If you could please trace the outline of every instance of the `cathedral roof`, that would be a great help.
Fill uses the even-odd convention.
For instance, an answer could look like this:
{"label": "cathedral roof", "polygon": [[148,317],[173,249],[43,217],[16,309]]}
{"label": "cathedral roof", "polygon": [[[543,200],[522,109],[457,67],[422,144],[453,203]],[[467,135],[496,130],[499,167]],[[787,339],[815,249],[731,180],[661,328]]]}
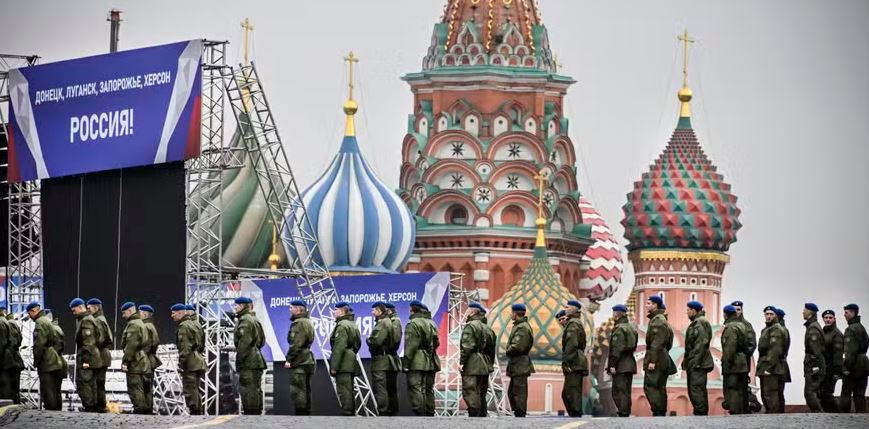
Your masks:
{"label": "cathedral roof", "polygon": [[581,211],[583,224],[591,224],[593,244],[588,248],[583,257],[583,262],[588,263],[588,268],[579,285],[580,295],[593,301],[599,301],[611,297],[618,289],[621,284],[623,268],[623,262],[621,254],[621,247],[616,240],[606,222],[600,215],[590,201],[582,195],[579,200],[579,207]]}

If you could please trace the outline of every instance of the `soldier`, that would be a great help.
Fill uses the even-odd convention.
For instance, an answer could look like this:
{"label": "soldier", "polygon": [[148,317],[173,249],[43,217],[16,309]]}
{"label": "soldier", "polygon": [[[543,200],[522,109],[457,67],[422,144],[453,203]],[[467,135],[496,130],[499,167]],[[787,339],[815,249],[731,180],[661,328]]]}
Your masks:
{"label": "soldier", "polygon": [[[744,304],[742,301],[736,300],[730,304],[735,307],[736,313],[737,321],[743,324],[745,328],[746,338],[746,349],[743,353],[750,358],[753,356],[757,346],[757,339],[756,332],[749,320],[745,318],[743,310]],[[759,400],[753,391],[749,388],[746,399],[748,403],[746,406],[749,413],[761,411],[762,406]],[[753,380],[751,375],[749,372],[749,384],[751,384]]]}
{"label": "soldier", "polygon": [[248,297],[237,297],[234,302],[234,310],[237,320],[237,324],[234,334],[234,343],[236,350],[236,369],[239,374],[239,385],[243,414],[257,415],[261,414],[263,410],[262,375],[267,366],[261,351],[265,340],[262,326],[253,310],[253,300]]}
{"label": "soldier", "polygon": [[58,355],[63,356],[65,346],[64,341],[65,335],[63,330],[59,323],[59,318],[55,316],[52,310],[46,308],[42,310],[51,323],[51,326],[55,333],[54,340],[52,347],[54,348]]}
{"label": "soldier", "polygon": [[5,321],[8,334],[8,341],[5,349],[0,350],[0,363],[0,389],[5,389],[0,391],[5,393],[4,397],[12,400],[13,404],[20,404],[20,374],[24,367],[24,363],[20,354],[20,349],[22,341],[21,331],[17,321],[12,313],[7,313],[6,307],[0,308],[0,318]]}
{"label": "soldier", "polygon": [[686,313],[691,322],[686,332],[685,341],[685,353],[682,363],[682,369],[687,372],[688,392],[695,416],[701,416],[708,415],[707,375],[714,367],[711,353],[709,347],[712,335],[711,327],[706,318],[703,304],[697,301],[689,301],[687,305]]}
{"label": "soldier", "polygon": [[822,412],[823,408],[821,403],[820,396],[821,385],[826,373],[826,364],[824,354],[825,345],[823,332],[817,320],[817,313],[819,310],[816,304],[812,303],[805,303],[803,311],[804,325],[806,329],[804,340],[805,347],[804,368],[804,375],[805,379],[804,392],[806,403],[811,412]]}
{"label": "soldier", "polygon": [[515,417],[525,417],[527,412],[528,378],[535,370],[529,354],[534,342],[533,332],[528,322],[525,304],[515,302],[511,307],[512,313],[513,327],[509,336],[507,348],[505,353],[509,360],[506,371],[510,381],[508,389],[508,398]]}
{"label": "soldier", "polygon": [[122,371],[126,373],[127,389],[135,414],[151,414],[152,404],[147,402],[145,387],[145,379],[150,372],[150,361],[148,357],[148,352],[150,345],[148,331],[137,310],[135,303],[131,302],[126,302],[120,306],[121,315],[127,322],[123,333],[121,346],[124,352],[121,367]]}
{"label": "soldier", "polygon": [[[153,404],[153,392],[155,376],[155,372],[158,367],[162,366],[162,362],[157,355],[158,348],[160,344],[160,340],[158,331],[154,323],[153,316],[154,310],[152,306],[145,304],[138,307],[142,320],[148,332],[149,342],[149,347],[147,351],[150,365],[150,372],[145,379],[146,404]],[[151,414],[153,410],[149,409],[147,414]]]}
{"label": "soldier", "polygon": [[607,364],[608,372],[612,377],[612,392],[613,400],[618,410],[618,417],[630,417],[632,405],[631,392],[633,375],[636,374],[636,361],[634,355],[637,345],[637,331],[626,315],[628,310],[625,305],[619,304],[611,308],[613,312],[614,326],[609,338],[609,354]]}
{"label": "soldier", "polygon": [[339,400],[343,415],[348,416],[356,415],[356,408],[354,389],[354,377],[362,374],[361,369],[358,363],[357,354],[361,346],[361,334],[354,321],[355,317],[352,309],[348,303],[343,301],[335,304],[334,316],[336,324],[330,339],[330,344],[332,352],[330,360],[330,374],[334,377]]}
{"label": "soldier", "polygon": [[780,414],[785,412],[785,397],[784,393],[785,389],[785,384],[792,381],[789,365],[787,358],[789,353],[789,349],[791,345],[791,337],[788,328],[786,327],[784,318],[785,314],[784,310],[780,308],[776,308],[775,311],[777,315],[779,323],[784,329],[785,334],[785,344],[783,358],[783,364],[785,371],[785,375],[780,381],[781,386],[779,392],[779,402],[780,406],[779,410]]}
{"label": "soldier", "polygon": [[296,415],[311,415],[311,379],[316,364],[311,349],[314,339],[314,327],[309,317],[305,300],[293,300],[290,308],[291,316],[291,324],[287,339],[289,347],[286,357],[284,367],[290,370],[293,401]]}
{"label": "soldier", "polygon": [[10,380],[8,380],[8,375],[5,369],[6,351],[9,347],[10,339],[10,330],[5,315],[6,307],[2,306],[0,309],[0,399],[7,399],[11,398],[11,393],[9,388],[11,384]]}
{"label": "soldier", "polygon": [[202,327],[188,314],[184,304],[176,304],[171,307],[171,317],[178,325],[176,332],[176,347],[178,351],[178,370],[181,376],[183,393],[190,415],[201,415],[203,411],[202,399],[199,388],[207,368],[203,354],[205,348]]}
{"label": "soldier", "polygon": [[68,366],[64,359],[58,354],[54,346],[58,341],[57,334],[50,321],[42,309],[40,303],[32,302],[25,307],[28,315],[35,323],[33,338],[33,355],[34,363],[39,375],[41,400],[45,409],[59,411],[61,407],[61,387],[62,381],[66,376]]}
{"label": "soldier", "polygon": [[468,410],[469,417],[485,417],[487,413],[487,396],[489,380],[489,375],[492,371],[494,354],[490,354],[490,350],[494,350],[494,335],[489,335],[490,330],[485,321],[485,308],[477,302],[473,302],[468,305],[466,323],[463,329],[460,344],[460,363],[459,368],[462,379],[462,394]]}
{"label": "soldier", "polygon": [[833,310],[828,309],[824,311],[822,315],[824,323],[823,329],[825,342],[824,354],[826,366],[825,376],[821,388],[821,398],[822,406],[825,412],[832,413],[839,411],[839,407],[834,394],[836,383],[841,378],[843,362],[843,335],[836,325],[836,316]]}
{"label": "soldier", "polygon": [[87,301],[87,308],[97,323],[97,328],[99,332],[99,347],[101,355],[101,367],[91,366],[96,381],[98,410],[100,413],[105,412],[106,406],[106,393],[105,389],[107,369],[111,366],[112,359],[111,350],[114,349],[114,341],[113,330],[109,325],[102,309],[102,301],[97,298],[92,298]]}
{"label": "soldier", "polygon": [[396,363],[389,357],[393,346],[393,325],[387,313],[385,302],[377,301],[372,306],[372,314],[377,322],[366,341],[371,355],[372,388],[379,414],[384,415],[388,414],[391,409],[387,384],[387,372],[399,368],[392,366]]}
{"label": "soldier", "polygon": [[646,351],[644,359],[644,392],[648,400],[653,416],[666,416],[667,408],[667,393],[666,388],[668,377],[676,372],[675,365],[669,355],[673,340],[673,332],[668,322],[664,311],[666,307],[661,296],[653,295],[646,300],[645,307],[647,316],[650,320],[646,337]]}
{"label": "soldier", "polygon": [[556,318],[563,329],[566,326],[567,322],[566,312],[562,309],[563,310],[559,310],[556,314]]}
{"label": "soldier", "polygon": [[101,361],[102,357],[99,347],[99,333],[96,322],[85,306],[85,301],[80,298],[74,298],[69,305],[71,311],[77,319],[75,340],[76,344],[76,389],[85,412],[100,412],[97,395],[96,380],[92,366],[100,367],[103,365]]}
{"label": "soldier", "polygon": [[869,374],[869,359],[866,354],[869,347],[869,336],[861,321],[859,314],[859,308],[857,304],[849,304],[844,307],[844,315],[848,325],[844,333],[843,382],[840,400],[840,408],[842,412],[851,413],[852,396],[855,413],[865,413],[865,395],[867,384],[867,374]]}
{"label": "soldier", "polygon": [[389,402],[389,408],[385,415],[389,416],[393,416],[397,415],[398,409],[397,377],[401,369],[401,362],[398,353],[402,339],[402,324],[400,319],[397,315],[394,303],[386,302],[385,305],[392,329],[392,334],[391,338],[393,342],[390,349],[390,359],[394,361],[398,370],[391,370],[387,371],[387,387]]}
{"label": "soldier", "polygon": [[440,369],[439,359],[436,353],[439,343],[437,328],[431,320],[430,312],[426,306],[419,301],[411,301],[410,306],[410,317],[405,330],[405,343],[404,356],[402,360],[402,369],[407,372],[407,382],[412,410],[416,416],[434,416],[434,380],[436,372]]}
{"label": "soldier", "polygon": [[723,378],[724,406],[733,415],[748,413],[746,397],[748,392],[749,359],[745,353],[747,338],[745,324],[739,322],[735,306],[729,305],[722,309],[725,316],[724,328],[721,339],[722,349],[721,365]]}
{"label": "soldier", "polygon": [[562,369],[565,379],[562,391],[562,400],[570,417],[582,417],[583,413],[582,404],[582,396],[583,378],[588,375],[588,362],[585,354],[586,340],[586,335],[580,319],[581,303],[575,300],[569,300],[564,307],[565,315],[567,320],[562,337]]}
{"label": "soldier", "polygon": [[760,378],[762,400],[767,413],[783,413],[783,406],[780,399],[781,380],[785,374],[784,357],[787,334],[779,322],[775,307],[767,305],[764,309],[766,327],[762,330],[758,346],[759,357],[756,368],[756,372]]}

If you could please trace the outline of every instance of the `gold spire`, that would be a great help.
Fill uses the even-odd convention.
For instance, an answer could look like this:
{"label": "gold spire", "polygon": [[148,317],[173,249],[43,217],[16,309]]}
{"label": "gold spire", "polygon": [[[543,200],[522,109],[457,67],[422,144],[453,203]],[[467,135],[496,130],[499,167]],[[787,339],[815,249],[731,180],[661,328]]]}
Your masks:
{"label": "gold spire", "polygon": [[533,177],[538,183],[539,188],[538,209],[538,216],[535,222],[537,229],[537,237],[535,247],[546,247],[545,240],[545,234],[544,229],[546,224],[546,220],[544,217],[544,196],[545,185],[548,180],[544,174],[544,170],[540,170],[538,174]]}
{"label": "gold spire", "polygon": [[277,229],[273,222],[272,224],[273,229],[272,240],[272,249],[271,253],[268,258],[270,265],[272,271],[277,271],[278,267],[280,263],[280,255],[278,254],[277,243]]}
{"label": "gold spire", "polygon": [[343,109],[346,115],[345,128],[345,136],[355,136],[355,126],[353,117],[358,109],[358,105],[353,99],[353,91],[354,87],[353,78],[353,67],[354,63],[358,63],[359,59],[350,51],[348,55],[343,60],[348,63],[349,70],[348,77],[348,84],[349,90],[348,99],[344,104]]}
{"label": "gold spire", "polygon": [[696,41],[690,38],[687,29],[685,29],[683,35],[677,36],[677,39],[683,42],[683,85],[678,93],[678,97],[681,103],[680,113],[680,117],[689,118],[691,117],[690,102],[693,96],[693,92],[688,86],[688,48],[690,43],[694,43]]}
{"label": "gold spire", "polygon": [[241,25],[241,26],[244,31],[244,47],[243,56],[244,64],[249,64],[249,34],[255,28],[251,24],[249,19],[245,18]]}

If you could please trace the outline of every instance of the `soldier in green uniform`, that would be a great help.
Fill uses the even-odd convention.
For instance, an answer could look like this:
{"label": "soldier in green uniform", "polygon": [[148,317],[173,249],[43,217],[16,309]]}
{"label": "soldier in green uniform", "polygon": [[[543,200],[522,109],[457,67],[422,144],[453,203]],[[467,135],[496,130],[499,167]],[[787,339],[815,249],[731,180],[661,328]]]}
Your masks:
{"label": "soldier in green uniform", "polygon": [[290,372],[292,395],[296,415],[311,415],[311,380],[315,366],[315,362],[311,348],[314,341],[314,328],[309,316],[305,300],[293,300],[290,308],[291,316],[291,324],[287,339],[289,346],[284,365]]}
{"label": "soldier in green uniform", "polygon": [[416,416],[434,416],[434,381],[436,372],[440,369],[440,363],[436,351],[439,346],[439,339],[437,329],[432,320],[428,309],[421,301],[411,301],[410,306],[410,318],[405,329],[405,341],[404,356],[402,360],[402,369],[407,372],[407,383],[412,410]]}
{"label": "soldier in green uniform", "polygon": [[54,341],[52,345],[58,355],[63,356],[64,352],[65,343],[64,342],[65,335],[63,330],[59,323],[59,318],[55,316],[52,310],[44,307],[43,311],[44,313],[51,323],[52,328],[55,332]]}
{"label": "soldier in green uniform", "polygon": [[566,326],[567,322],[566,312],[562,309],[563,310],[559,310],[556,314],[556,318],[558,321],[561,327],[563,328]]}
{"label": "soldier in green uniform", "polygon": [[[153,404],[153,392],[155,377],[155,373],[156,369],[163,365],[157,354],[158,348],[160,344],[160,340],[158,331],[154,323],[153,316],[154,310],[152,306],[145,304],[138,307],[142,320],[148,332],[150,346],[147,351],[150,365],[150,372],[145,379],[145,383],[146,403]],[[152,410],[148,410],[148,414],[151,414]]]}
{"label": "soldier in green uniform", "polygon": [[101,355],[101,367],[95,367],[91,365],[96,382],[97,392],[98,412],[105,412],[106,406],[106,393],[105,389],[107,369],[111,366],[112,359],[111,350],[114,349],[114,331],[110,326],[103,312],[101,299],[96,298],[92,298],[87,301],[87,308],[97,323],[97,328],[99,332],[99,347]]}
{"label": "soldier in green uniform", "polygon": [[867,386],[867,374],[869,374],[869,358],[867,358],[867,349],[869,349],[869,336],[861,321],[859,314],[859,308],[857,304],[849,304],[844,307],[844,315],[848,325],[844,333],[843,380],[843,384],[840,399],[840,408],[842,412],[851,413],[851,402],[853,401],[855,413],[865,413],[865,394]]}
{"label": "soldier in green uniform", "polygon": [[834,413],[839,411],[839,407],[834,394],[836,383],[840,379],[842,374],[844,342],[843,335],[836,325],[836,316],[833,310],[827,309],[822,314],[824,325],[823,329],[825,345],[824,354],[826,366],[827,366],[821,388],[821,401],[824,412]]}
{"label": "soldier in green uniform", "polygon": [[390,356],[393,343],[392,337],[393,333],[392,324],[387,313],[385,303],[377,300],[372,306],[372,313],[376,322],[372,331],[366,341],[371,355],[372,389],[378,409],[378,414],[383,415],[387,414],[390,409],[387,381],[387,372],[393,369],[394,362]]}
{"label": "soldier in green uniform", "polygon": [[816,304],[812,303],[805,303],[803,313],[804,325],[806,328],[804,339],[805,351],[803,367],[805,380],[804,389],[804,395],[807,405],[811,412],[823,412],[821,400],[821,386],[826,373],[826,364],[824,354],[825,347],[823,330],[817,320],[817,313],[819,310]]}
{"label": "soldier in green uniform", "polygon": [[729,305],[723,308],[725,319],[721,340],[722,348],[721,366],[723,378],[724,406],[733,415],[749,413],[746,398],[748,391],[749,358],[744,352],[746,348],[747,338],[745,325],[739,322],[735,306]]}
{"label": "soldier in green uniform", "polygon": [[[749,320],[744,317],[744,310],[743,312],[744,302],[737,300],[729,304],[735,307],[737,320],[738,322],[743,324],[745,328],[746,338],[746,349],[743,353],[750,358],[754,355],[754,353],[757,348],[757,339],[756,332]],[[746,399],[748,412],[761,412],[762,406],[759,400],[753,391],[749,389]],[[749,372],[749,384],[752,384],[751,374]]]}
{"label": "soldier in green uniform", "polygon": [[102,357],[99,348],[99,333],[96,322],[85,306],[85,301],[80,298],[74,298],[69,305],[71,311],[77,319],[75,339],[76,343],[76,389],[85,412],[100,412],[97,395],[96,380],[91,366],[102,366]]}
{"label": "soldier in green uniform", "polygon": [[650,405],[653,416],[666,416],[667,408],[667,394],[666,387],[669,376],[676,373],[675,365],[669,355],[669,351],[672,347],[673,339],[673,332],[667,320],[665,313],[666,306],[660,296],[653,295],[645,302],[645,310],[650,321],[645,339],[646,349],[644,360],[644,392]]}
{"label": "soldier in green uniform", "polygon": [[401,362],[398,353],[402,339],[402,323],[396,312],[395,305],[387,301],[385,305],[389,319],[391,324],[392,334],[391,338],[393,342],[390,349],[390,359],[394,361],[395,365],[389,368],[395,367],[399,370],[391,370],[387,371],[387,387],[389,402],[389,408],[384,416],[393,416],[397,415],[398,409],[398,394],[397,390],[398,386],[397,378],[398,374],[401,370]]}
{"label": "soldier in green uniform", "polygon": [[533,332],[526,316],[526,306],[522,303],[515,303],[511,306],[513,325],[508,341],[508,345],[505,353],[509,360],[506,371],[507,375],[510,379],[508,390],[508,398],[515,417],[525,417],[527,413],[528,378],[535,370],[529,354],[534,342]]}
{"label": "soldier in green uniform", "polygon": [[791,338],[789,330],[786,326],[784,318],[785,314],[784,310],[780,308],[775,309],[779,323],[784,329],[786,336],[783,358],[783,365],[785,369],[785,374],[783,378],[780,382],[781,386],[779,392],[779,402],[780,406],[779,410],[780,414],[785,412],[785,396],[784,392],[786,383],[792,382],[792,378],[787,358],[789,353],[789,349],[791,345]]}
{"label": "soldier in green uniform", "polygon": [[569,417],[583,417],[582,398],[583,378],[588,375],[588,361],[585,354],[586,340],[586,335],[580,319],[581,302],[574,300],[569,300],[564,307],[565,315],[567,320],[562,337],[562,370],[565,379],[561,396]]}
{"label": "soldier in green uniform", "polygon": [[57,334],[50,321],[38,302],[32,302],[25,307],[28,315],[35,323],[33,338],[33,353],[34,365],[38,372],[40,384],[40,395],[43,406],[46,410],[61,410],[61,387],[62,381],[66,376],[68,366],[64,359],[56,352],[55,345],[58,341]]}
{"label": "soldier in green uniform", "polygon": [[330,338],[330,345],[332,353],[330,359],[330,373],[334,377],[339,400],[343,415],[351,416],[356,414],[356,407],[354,389],[354,377],[363,374],[356,355],[361,347],[361,334],[354,321],[355,317],[352,309],[348,303],[343,301],[335,304],[334,312],[336,324]]}
{"label": "soldier in green uniform", "polygon": [[176,304],[171,307],[171,317],[178,325],[176,332],[176,347],[178,351],[178,370],[181,376],[182,384],[182,390],[190,415],[201,415],[203,411],[202,400],[199,387],[207,369],[203,354],[205,348],[204,339],[204,333],[200,324],[191,316],[187,314],[186,305],[182,304]]}
{"label": "soldier in green uniform", "polygon": [[248,297],[237,297],[234,302],[234,309],[237,320],[237,325],[234,332],[234,343],[236,350],[236,370],[239,374],[239,391],[241,398],[243,414],[257,415],[262,414],[263,408],[262,376],[266,366],[261,350],[265,342],[262,326],[253,310],[253,300]]}
{"label": "soldier in green uniform", "polygon": [[22,341],[21,331],[17,321],[12,313],[7,313],[6,308],[0,308],[0,319],[3,319],[6,324],[8,334],[8,338],[6,347],[0,351],[0,363],[0,392],[5,392],[4,397],[12,400],[13,404],[20,404],[20,374],[25,366],[20,354],[20,349]]}
{"label": "soldier in green uniform", "polygon": [[[463,328],[460,343],[460,363],[459,368],[462,380],[462,394],[468,410],[469,417],[483,417],[487,415],[487,398],[489,379],[489,375],[493,370],[494,353],[490,354],[490,351],[495,349],[495,343],[494,335],[489,335],[490,328],[485,324],[485,308],[477,302],[473,302],[468,305],[466,323]],[[405,335],[409,338],[410,334],[407,330]]]}
{"label": "soldier in green uniform", "polygon": [[712,336],[711,326],[706,318],[703,304],[697,301],[689,301],[687,305],[686,313],[691,322],[686,331],[685,342],[685,353],[682,363],[682,369],[687,372],[688,392],[695,416],[701,416],[708,415],[707,375],[714,367],[712,356],[709,348]]}
{"label": "soldier in green uniform", "polygon": [[767,305],[764,309],[766,327],[762,330],[758,345],[759,356],[756,368],[756,372],[760,378],[762,400],[767,413],[779,413],[783,411],[783,406],[780,402],[781,379],[785,376],[784,357],[786,342],[786,332],[779,322],[775,307]]}
{"label": "soldier in green uniform", "polygon": [[637,345],[638,337],[636,329],[627,316],[628,309],[625,305],[619,304],[612,307],[614,324],[609,340],[609,354],[607,364],[607,369],[612,378],[612,398],[617,408],[619,417],[630,417],[632,405],[631,392],[633,375],[636,374],[636,361],[634,355]]}
{"label": "soldier in green uniform", "polygon": [[127,322],[123,333],[121,347],[124,351],[121,368],[126,373],[127,391],[133,406],[133,413],[138,414],[150,414],[153,406],[147,400],[145,389],[145,380],[150,372],[150,361],[148,357],[148,352],[150,345],[148,331],[137,310],[135,303],[131,302],[126,302],[120,306],[121,315]]}

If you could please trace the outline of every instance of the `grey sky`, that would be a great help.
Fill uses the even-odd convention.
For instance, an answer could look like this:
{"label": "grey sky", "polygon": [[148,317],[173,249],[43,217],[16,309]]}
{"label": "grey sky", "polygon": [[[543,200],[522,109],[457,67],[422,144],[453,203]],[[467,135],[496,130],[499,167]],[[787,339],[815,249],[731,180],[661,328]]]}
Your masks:
{"label": "grey sky", "polygon": [[[788,403],[802,403],[802,303],[810,300],[841,315],[841,305],[854,300],[869,311],[869,236],[864,219],[867,211],[866,164],[869,159],[869,2],[863,0],[811,1],[779,0],[755,1],[612,1],[540,0],[543,18],[564,72],[579,81],[569,93],[566,112],[571,121],[570,134],[577,147],[580,190],[591,198],[619,238],[624,196],[663,148],[677,120],[676,92],[680,82],[679,45],[675,36],[686,27],[698,41],[692,49],[690,84],[695,94],[693,123],[703,146],[739,198],[744,226],[731,250],[732,263],[726,271],[723,302],[743,298],[749,318],[758,330],[763,326],[761,309],[768,304],[784,307],[794,340],[789,358],[796,381],[787,388]],[[298,178],[307,185],[320,174],[340,145],[346,78],[342,57],[351,49],[361,58],[358,129],[361,148],[384,182],[397,187],[401,144],[412,103],[411,93],[399,76],[418,70],[445,0],[307,1],[92,1],[0,0],[0,52],[40,54],[46,62],[106,52],[108,43],[107,11],[114,6],[124,11],[120,48],[128,49],[194,38],[229,39],[234,62],[241,61],[241,19],[248,16],[255,25],[253,54]],[[604,303],[603,317],[611,305],[624,299],[633,282],[632,270],[628,267],[620,293]]]}

